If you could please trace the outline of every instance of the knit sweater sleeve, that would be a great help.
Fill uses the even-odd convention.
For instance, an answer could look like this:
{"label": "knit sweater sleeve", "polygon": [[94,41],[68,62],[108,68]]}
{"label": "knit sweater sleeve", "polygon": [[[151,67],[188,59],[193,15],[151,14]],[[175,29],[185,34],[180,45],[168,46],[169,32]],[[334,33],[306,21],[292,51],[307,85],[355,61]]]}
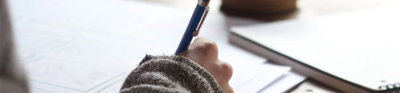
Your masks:
{"label": "knit sweater sleeve", "polygon": [[139,65],[139,66],[130,73],[126,79],[120,91],[122,93],[222,93],[222,89],[221,89],[216,81],[212,76],[212,75],[199,65],[193,61],[189,59],[183,57],[177,56],[154,56],[146,55],[146,56]]}

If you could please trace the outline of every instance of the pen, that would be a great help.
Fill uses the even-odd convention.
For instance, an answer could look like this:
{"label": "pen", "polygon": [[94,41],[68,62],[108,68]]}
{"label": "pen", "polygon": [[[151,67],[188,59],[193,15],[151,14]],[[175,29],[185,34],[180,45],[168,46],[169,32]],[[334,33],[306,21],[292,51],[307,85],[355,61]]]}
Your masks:
{"label": "pen", "polygon": [[189,46],[193,38],[199,34],[199,31],[206,17],[209,10],[209,6],[208,5],[210,0],[198,0],[198,3],[195,9],[188,25],[181,40],[177,49],[175,53],[175,55],[177,55],[182,52],[188,49]]}

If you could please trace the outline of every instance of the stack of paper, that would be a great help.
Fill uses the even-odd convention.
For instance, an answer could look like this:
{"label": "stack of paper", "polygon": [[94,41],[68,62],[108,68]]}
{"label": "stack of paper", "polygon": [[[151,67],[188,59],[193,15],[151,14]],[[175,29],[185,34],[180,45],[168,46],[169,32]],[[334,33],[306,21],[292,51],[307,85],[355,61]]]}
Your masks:
{"label": "stack of paper", "polygon": [[[118,0],[24,0],[9,0],[10,7],[12,14],[18,52],[19,56],[28,72],[33,93],[85,92],[106,93],[118,92],[125,78],[138,64],[145,54],[160,55],[164,54],[171,55],[175,50],[177,46],[189,19],[192,11],[186,11],[162,5],[146,2]],[[283,92],[302,81],[304,77],[290,72],[290,67],[285,66],[281,66],[265,63],[265,59],[254,55],[232,45],[227,42],[227,30],[221,22],[224,18],[221,14],[216,14],[210,13],[209,17],[206,22],[200,35],[208,37],[217,42],[219,49],[220,59],[229,63],[233,66],[234,73],[230,83],[237,93],[264,92]]]}

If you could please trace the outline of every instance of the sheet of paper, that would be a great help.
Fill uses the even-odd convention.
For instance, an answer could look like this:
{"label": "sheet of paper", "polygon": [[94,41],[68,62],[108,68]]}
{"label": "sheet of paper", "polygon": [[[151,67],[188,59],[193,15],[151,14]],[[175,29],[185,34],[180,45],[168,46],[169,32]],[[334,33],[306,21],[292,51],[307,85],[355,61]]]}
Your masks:
{"label": "sheet of paper", "polygon": [[291,71],[292,72],[286,73],[286,74],[282,76],[278,79],[271,83],[267,86],[263,88],[263,89],[258,92],[261,93],[282,93],[286,92],[293,87],[302,82],[307,78],[304,76]]}
{"label": "sheet of paper", "polygon": [[[192,11],[184,11],[166,6],[136,1],[118,0],[34,0],[27,1],[22,0],[9,0],[12,13],[18,53],[24,64],[28,72],[32,86],[33,93],[77,92],[102,93],[118,92],[126,75],[135,68],[138,63],[146,54],[159,55],[165,54],[170,55],[174,52],[186,27]],[[229,63],[234,67],[234,73],[230,83],[235,91],[258,91],[276,79],[289,71],[290,67],[279,66],[268,64],[263,64],[265,59],[245,51],[232,45],[227,42],[227,31],[222,22],[223,18],[223,14],[218,14],[210,13],[206,22],[200,35],[207,37],[217,42],[219,49],[219,53],[220,59]]]}
{"label": "sheet of paper", "polygon": [[[260,65],[261,69],[257,70],[246,70],[238,69],[244,71],[241,73],[237,73],[241,75],[238,75],[239,79],[240,78],[244,77],[243,74],[246,75],[245,73],[250,73],[254,71],[261,72],[261,73],[254,75],[252,75],[251,79],[249,79],[244,83],[239,85],[239,87],[232,86],[234,87],[235,92],[240,93],[255,93],[261,90],[266,86],[273,82],[285,74],[289,71],[290,71],[290,67],[285,66],[281,66],[270,64],[263,64],[265,65]],[[258,66],[254,65],[250,68],[254,68]],[[234,82],[238,82],[239,80],[238,81],[232,81]],[[236,79],[234,78],[232,78],[232,80]],[[246,71],[248,72],[243,72]]]}
{"label": "sheet of paper", "polygon": [[290,67],[270,64],[262,64],[262,62],[265,62],[265,59],[257,57],[258,56],[249,56],[250,54],[248,52],[244,51],[237,47],[227,44],[227,42],[217,42],[219,48],[221,46],[219,54],[220,60],[227,62],[231,64],[233,68],[233,75],[229,83],[232,87],[237,93],[241,93],[246,92],[251,93],[256,92],[260,90],[267,85],[280,77],[290,71]]}
{"label": "sheet of paper", "polygon": [[117,76],[123,72],[118,72],[110,70],[103,70],[106,68],[95,67],[97,66],[92,66],[88,64],[83,65],[81,64],[75,64],[79,62],[79,60],[74,60],[52,57],[46,57],[48,58],[39,59],[35,61],[30,62],[25,65],[29,71],[28,75],[30,76],[30,80],[44,83],[61,87],[69,88],[74,89],[85,92],[98,85]]}
{"label": "sheet of paper", "polygon": [[[131,70],[133,70],[143,57],[150,51],[161,51],[152,49],[176,49],[157,45],[152,46],[152,40],[138,37],[137,33],[142,25],[165,18],[176,17],[173,15],[180,15],[181,11],[165,6],[140,2],[133,2],[121,0],[87,0],[83,1],[79,0],[33,0],[29,1],[21,0],[9,0],[13,20],[18,54],[28,72],[33,93],[44,93],[97,92],[108,88],[114,82],[116,77],[123,80]],[[120,90],[116,88],[111,88],[115,91]],[[163,43],[158,44],[163,45]]]}
{"label": "sheet of paper", "polygon": [[124,80],[120,80],[115,83],[109,86],[104,89],[101,90],[97,93],[118,93],[121,88],[121,87],[123,84]]}

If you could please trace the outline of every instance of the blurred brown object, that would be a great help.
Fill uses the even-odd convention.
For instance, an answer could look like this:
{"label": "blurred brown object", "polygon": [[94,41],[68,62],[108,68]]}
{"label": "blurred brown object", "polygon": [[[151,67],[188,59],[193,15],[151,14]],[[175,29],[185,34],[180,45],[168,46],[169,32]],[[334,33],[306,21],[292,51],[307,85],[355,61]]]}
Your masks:
{"label": "blurred brown object", "polygon": [[221,9],[225,14],[236,16],[253,18],[256,19],[267,21],[272,21],[284,19],[289,18],[296,14],[297,10],[296,3],[297,0],[222,0],[222,4]]}

